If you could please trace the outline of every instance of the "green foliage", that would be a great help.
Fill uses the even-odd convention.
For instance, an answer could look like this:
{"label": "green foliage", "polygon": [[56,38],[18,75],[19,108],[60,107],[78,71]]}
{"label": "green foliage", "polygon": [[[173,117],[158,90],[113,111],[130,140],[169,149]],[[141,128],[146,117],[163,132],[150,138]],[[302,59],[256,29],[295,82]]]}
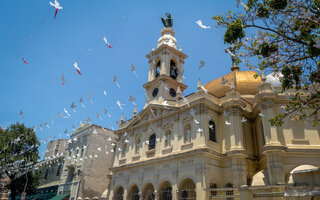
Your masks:
{"label": "green foliage", "polygon": [[258,55],[262,55],[264,57],[268,57],[273,53],[277,51],[277,46],[273,44],[271,45],[267,44],[269,43],[263,42],[264,43],[259,46],[259,50],[255,53]]}
{"label": "green foliage", "polygon": [[11,178],[11,183],[7,187],[11,188],[12,194],[12,199],[14,199],[17,192],[22,192],[21,187],[24,187],[25,183],[25,174],[27,174],[29,178],[27,189],[30,191],[34,190],[38,182],[37,179],[37,175],[32,175],[31,171],[36,163],[39,157],[38,154],[38,149],[39,143],[37,139],[36,134],[33,129],[25,127],[25,125],[17,123],[12,125],[7,129],[0,132],[0,175]]}
{"label": "green foliage", "polygon": [[270,7],[275,10],[281,10],[285,9],[288,4],[287,0],[270,0]]}
{"label": "green foliage", "polygon": [[227,31],[225,33],[224,38],[224,42],[227,43],[232,44],[236,42],[237,40],[242,38],[245,37],[245,33],[243,29],[243,25],[241,19],[240,21],[239,19],[234,21],[227,27]]}
{"label": "green foliage", "polygon": [[[228,12],[224,15],[220,15],[212,17],[220,27],[226,27],[224,38],[224,43],[235,44],[237,47],[237,52],[234,56],[239,64],[243,61],[247,67],[276,73],[281,72],[283,76],[280,80],[282,84],[283,92],[287,92],[288,89],[296,89],[297,93],[291,100],[290,104],[284,113],[273,118],[270,122],[274,125],[282,125],[283,121],[285,117],[310,121],[314,125],[320,123],[320,98],[318,95],[320,92],[320,0],[248,0],[247,5],[249,9],[239,13],[234,13]],[[249,28],[251,33],[256,31],[257,34],[243,40]]]}

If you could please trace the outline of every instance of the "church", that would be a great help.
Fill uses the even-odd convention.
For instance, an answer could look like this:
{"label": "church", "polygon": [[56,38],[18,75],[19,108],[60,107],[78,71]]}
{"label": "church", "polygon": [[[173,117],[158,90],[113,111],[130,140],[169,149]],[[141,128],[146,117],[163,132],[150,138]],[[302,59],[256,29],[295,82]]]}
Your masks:
{"label": "church", "polygon": [[[139,113],[135,110],[131,120],[122,120],[115,134],[118,138],[111,170],[112,176],[108,190],[108,200],[163,200],[192,199],[196,200],[215,199],[289,199],[296,199],[301,194],[310,200],[320,189],[320,135],[319,128],[295,119],[286,119],[284,125],[280,127],[271,126],[268,120],[275,115],[282,112],[281,107],[289,103],[291,94],[281,92],[278,78],[271,75],[266,77],[263,73],[255,79],[255,71],[241,71],[237,65],[231,66],[230,73],[203,85],[198,81],[198,90],[188,96],[184,96],[184,90],[188,87],[183,83],[184,63],[188,56],[178,49],[174,30],[171,26],[164,23],[166,27],[161,30],[161,36],[157,42],[157,48],[146,55],[149,65],[148,81],[143,85],[146,95],[145,107]],[[306,191],[316,191],[311,194]]]}

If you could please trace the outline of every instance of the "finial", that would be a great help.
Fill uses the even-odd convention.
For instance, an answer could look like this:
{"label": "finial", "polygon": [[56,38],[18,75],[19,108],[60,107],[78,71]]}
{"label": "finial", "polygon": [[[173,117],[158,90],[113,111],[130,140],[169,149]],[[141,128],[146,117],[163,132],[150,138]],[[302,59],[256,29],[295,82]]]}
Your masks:
{"label": "finial", "polygon": [[135,105],[133,113],[133,117],[135,117],[137,113],[137,106]]}
{"label": "finial", "polygon": [[239,71],[240,68],[236,65],[233,65],[231,69],[231,71]]}
{"label": "finial", "polygon": [[121,123],[125,122],[124,121],[124,114],[122,114],[121,119]]}
{"label": "finial", "polygon": [[181,90],[179,85],[177,89],[177,94],[181,94]]}
{"label": "finial", "polygon": [[197,85],[197,88],[199,91],[202,85],[200,79],[199,77]]}
{"label": "finial", "polygon": [[261,78],[262,82],[266,82],[266,77],[262,69],[261,72]]}

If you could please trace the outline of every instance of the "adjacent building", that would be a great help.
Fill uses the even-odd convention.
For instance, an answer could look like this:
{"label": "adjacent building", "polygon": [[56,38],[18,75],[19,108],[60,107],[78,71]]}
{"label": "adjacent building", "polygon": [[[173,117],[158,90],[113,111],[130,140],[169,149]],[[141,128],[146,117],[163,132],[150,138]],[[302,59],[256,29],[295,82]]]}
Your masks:
{"label": "adjacent building", "polygon": [[[183,83],[184,63],[187,55],[177,48],[177,41],[174,36],[174,30],[170,27],[165,27],[162,31],[156,48],[146,55],[149,65],[148,82],[142,86],[146,89],[146,103],[143,109],[138,115],[135,111],[132,119],[122,122],[115,134],[119,136],[112,168],[112,180],[109,187],[109,199],[123,200],[148,200],[195,199],[199,200],[212,199],[285,199],[285,195],[293,199],[297,199],[293,192],[287,192],[298,184],[294,181],[293,174],[304,173],[301,177],[319,173],[320,161],[320,135],[319,128],[294,118],[285,120],[283,127],[272,127],[268,120],[275,115],[281,113],[282,106],[288,104],[290,100],[290,94],[282,93],[279,87],[279,79],[271,75],[265,78],[264,74],[255,78],[256,71],[241,71],[237,65],[232,66],[231,72],[202,86],[199,79],[198,90],[188,96],[184,96],[184,90],[188,87]],[[320,191],[316,184],[304,185],[310,191]],[[306,199],[311,199],[317,192],[306,193]]]}
{"label": "adjacent building", "polygon": [[63,167],[58,190],[58,195],[70,195],[70,200],[91,199],[99,199],[103,196],[107,189],[109,184],[110,178],[109,168],[112,166],[114,146],[115,137],[112,130],[93,124],[85,124],[79,127],[70,137],[67,153]]}

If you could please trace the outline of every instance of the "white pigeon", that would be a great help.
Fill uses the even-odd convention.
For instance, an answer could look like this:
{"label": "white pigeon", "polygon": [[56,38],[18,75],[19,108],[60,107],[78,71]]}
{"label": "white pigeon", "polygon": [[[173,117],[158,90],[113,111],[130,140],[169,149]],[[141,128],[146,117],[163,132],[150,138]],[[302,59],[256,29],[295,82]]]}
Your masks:
{"label": "white pigeon", "polygon": [[248,11],[249,10],[248,6],[241,1],[242,0],[237,0],[237,9],[239,6],[239,2],[245,9],[246,10]]}
{"label": "white pigeon", "polygon": [[187,103],[188,107],[190,107],[189,101],[186,99],[188,98],[182,97],[183,99],[183,103]]}
{"label": "white pigeon", "polygon": [[114,152],[114,149],[109,150],[112,152]]}
{"label": "white pigeon", "polygon": [[109,48],[113,48],[108,42],[106,36],[104,36],[103,40]]}
{"label": "white pigeon", "polygon": [[166,100],[162,102],[162,105],[166,107],[167,106],[169,105],[167,101],[168,100]]}
{"label": "white pigeon", "polygon": [[56,0],[55,1],[55,3],[49,2],[51,6],[52,6],[56,8],[54,17],[55,19],[58,11],[59,10],[64,8],[60,6],[60,3]]}
{"label": "white pigeon", "polygon": [[109,153],[107,150],[106,152],[107,156]]}
{"label": "white pigeon", "polygon": [[76,61],[73,65],[76,70],[80,76],[81,75],[83,74],[80,72],[80,67],[79,69],[78,65]]}
{"label": "white pigeon", "polygon": [[111,137],[107,137],[109,138],[107,139],[109,142],[112,141]]}
{"label": "white pigeon", "polygon": [[84,144],[83,149],[86,149],[88,147],[85,145]]}
{"label": "white pigeon", "polygon": [[104,91],[104,95],[107,96],[107,93],[105,89]]}
{"label": "white pigeon", "polygon": [[121,103],[118,99],[116,103],[118,105],[121,110],[123,110],[123,109],[122,105],[126,105],[125,104],[121,104]]}
{"label": "white pigeon", "polygon": [[127,136],[127,132],[125,132],[124,135],[125,138]]}
{"label": "white pigeon", "polygon": [[235,53],[234,55],[227,47],[225,50],[225,51],[231,54],[232,57],[235,57]]}
{"label": "white pigeon", "polygon": [[100,151],[101,151],[101,147],[98,147],[97,150]]}
{"label": "white pigeon", "polygon": [[205,88],[204,87],[202,84],[201,89],[207,94],[208,94],[208,90]]}
{"label": "white pigeon", "polygon": [[194,122],[198,125],[201,123],[195,119],[194,118]]}
{"label": "white pigeon", "polygon": [[227,121],[225,121],[225,124],[229,126],[230,124],[231,126],[231,123]]}
{"label": "white pigeon", "polygon": [[172,39],[168,39],[170,40],[167,42],[166,41],[163,43],[172,47],[175,46],[175,45]]}
{"label": "white pigeon", "polygon": [[314,45],[312,45],[316,48],[320,49],[320,39],[318,37]]}
{"label": "white pigeon", "polygon": [[64,112],[69,116],[67,117],[71,117],[71,116],[65,108],[64,107]]}
{"label": "white pigeon", "polygon": [[203,130],[203,129],[199,127],[197,130],[197,132],[202,132]]}
{"label": "white pigeon", "polygon": [[93,134],[97,135],[98,133],[99,132],[95,129],[94,128]]}
{"label": "white pigeon", "polygon": [[129,143],[129,140],[127,139],[126,138],[124,142],[126,143]]}
{"label": "white pigeon", "polygon": [[116,144],[115,143],[111,143],[112,146],[116,146]]}
{"label": "white pigeon", "polygon": [[123,150],[119,147],[118,150],[120,152]]}
{"label": "white pigeon", "polygon": [[149,141],[144,142],[148,145],[149,145]]}
{"label": "white pigeon", "polygon": [[261,113],[259,113],[259,116],[264,117],[265,117],[265,115]]}
{"label": "white pigeon", "polygon": [[201,20],[199,20],[195,22],[202,28],[205,29],[209,29],[212,27],[203,25]]}
{"label": "white pigeon", "polygon": [[241,122],[244,123],[248,120],[244,117],[242,117]]}

